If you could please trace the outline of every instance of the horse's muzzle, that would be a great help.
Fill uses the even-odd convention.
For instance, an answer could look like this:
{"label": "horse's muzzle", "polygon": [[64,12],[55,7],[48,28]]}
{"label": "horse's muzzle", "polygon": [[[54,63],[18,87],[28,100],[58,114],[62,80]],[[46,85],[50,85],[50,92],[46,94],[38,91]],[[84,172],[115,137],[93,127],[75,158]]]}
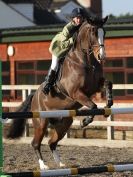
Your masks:
{"label": "horse's muzzle", "polygon": [[106,56],[106,54],[104,50],[102,51],[98,54],[98,59],[100,60],[104,60]]}

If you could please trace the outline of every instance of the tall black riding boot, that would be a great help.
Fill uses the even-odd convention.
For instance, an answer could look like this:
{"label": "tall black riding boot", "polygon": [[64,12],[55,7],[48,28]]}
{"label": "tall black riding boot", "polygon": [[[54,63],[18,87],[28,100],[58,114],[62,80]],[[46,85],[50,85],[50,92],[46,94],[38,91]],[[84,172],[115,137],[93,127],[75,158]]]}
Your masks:
{"label": "tall black riding boot", "polygon": [[43,89],[43,92],[46,94],[48,94],[54,84],[56,76],[56,72],[55,71],[50,69],[47,76],[46,81],[46,83]]}

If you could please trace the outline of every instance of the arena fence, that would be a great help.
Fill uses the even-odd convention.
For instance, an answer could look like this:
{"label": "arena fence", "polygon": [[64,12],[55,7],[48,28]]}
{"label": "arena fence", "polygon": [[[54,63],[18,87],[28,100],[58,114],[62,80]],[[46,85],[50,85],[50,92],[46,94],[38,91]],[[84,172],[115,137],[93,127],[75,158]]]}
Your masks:
{"label": "arena fence", "polygon": [[[19,90],[21,93],[22,101],[18,102],[15,101],[15,103],[13,100],[9,102],[7,101],[3,101],[2,103],[2,107],[4,108],[13,109],[13,110],[17,107],[21,105],[21,104],[31,92],[33,92],[40,86],[38,85],[2,85],[2,91],[6,91],[9,90],[10,92],[14,92]],[[120,121],[115,121],[113,115],[111,115],[104,121],[95,121],[95,120],[88,126],[92,127],[103,126],[107,128],[106,134],[107,140],[111,140],[114,139],[115,133],[114,125],[115,126],[119,127],[123,126],[126,127],[130,127],[132,126],[132,122],[125,119],[124,121],[118,120]],[[133,84],[113,84],[113,90],[129,90],[133,88]],[[133,103],[129,102],[119,103],[114,102],[113,106],[114,108],[121,107],[133,107]],[[29,132],[30,132],[29,128],[32,127],[31,120],[27,120],[25,130],[25,134],[24,134],[26,137],[29,136]],[[79,126],[80,126],[81,122],[80,120],[76,119],[74,119],[73,124],[74,127]],[[96,103],[99,108],[104,107],[106,103]],[[69,137],[69,134],[68,134],[64,137]],[[9,120],[10,121],[5,121],[8,123],[11,121]]]}

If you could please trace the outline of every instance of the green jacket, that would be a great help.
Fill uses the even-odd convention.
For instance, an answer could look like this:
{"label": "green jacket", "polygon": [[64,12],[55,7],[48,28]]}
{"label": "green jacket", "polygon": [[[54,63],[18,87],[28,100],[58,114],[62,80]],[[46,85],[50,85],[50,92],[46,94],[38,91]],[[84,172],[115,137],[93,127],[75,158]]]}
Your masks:
{"label": "green jacket", "polygon": [[70,48],[73,44],[74,40],[73,38],[73,34],[76,32],[79,27],[80,26],[75,26],[73,22],[72,21],[70,22],[65,26],[64,27],[62,31],[63,32],[58,33],[53,39],[50,45],[49,50],[51,53],[59,58],[63,57],[68,52]]}

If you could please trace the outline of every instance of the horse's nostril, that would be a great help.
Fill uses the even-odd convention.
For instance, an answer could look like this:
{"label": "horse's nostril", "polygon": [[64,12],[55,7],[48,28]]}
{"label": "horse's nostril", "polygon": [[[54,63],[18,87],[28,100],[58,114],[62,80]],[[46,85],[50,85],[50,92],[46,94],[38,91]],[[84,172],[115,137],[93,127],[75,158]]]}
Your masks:
{"label": "horse's nostril", "polygon": [[100,54],[98,54],[98,60],[101,60]]}

